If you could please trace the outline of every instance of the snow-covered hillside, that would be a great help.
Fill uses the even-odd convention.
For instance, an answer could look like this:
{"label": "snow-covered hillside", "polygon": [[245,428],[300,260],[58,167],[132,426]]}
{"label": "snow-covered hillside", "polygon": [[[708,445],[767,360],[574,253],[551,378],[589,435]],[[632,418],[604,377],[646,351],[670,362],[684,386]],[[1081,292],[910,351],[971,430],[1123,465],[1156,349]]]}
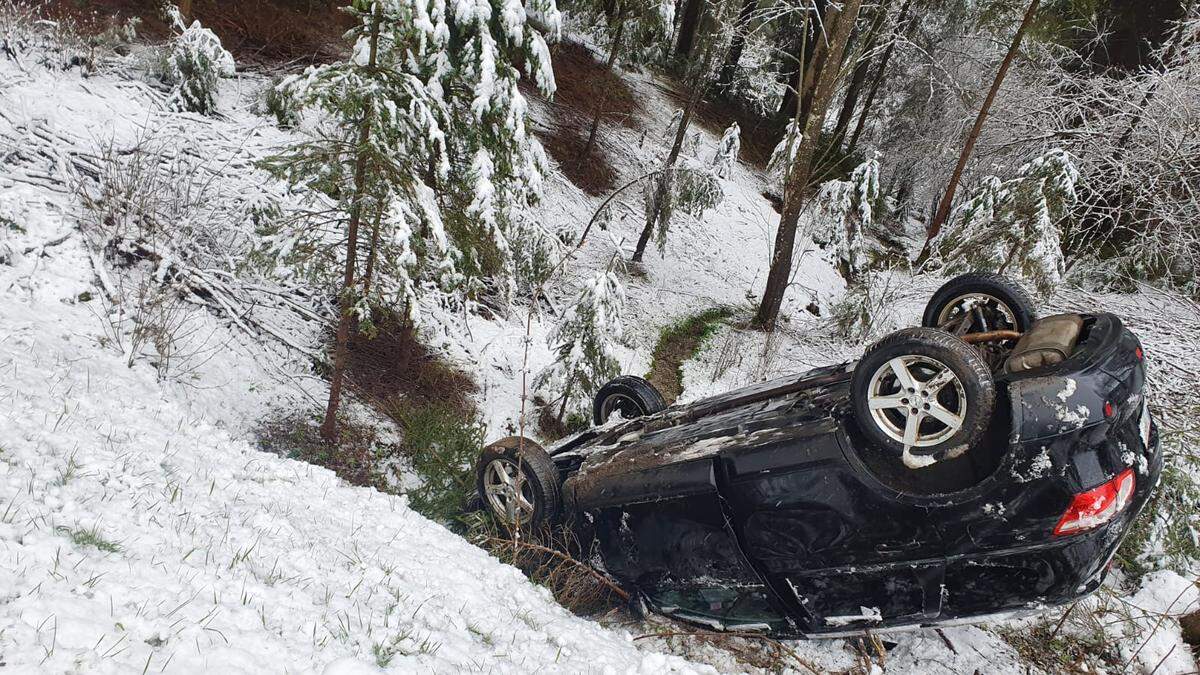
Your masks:
{"label": "snow-covered hillside", "polygon": [[[161,378],[151,362],[128,358],[106,333],[103,268],[80,232],[72,177],[107,146],[126,147],[145,137],[169,139],[213,174],[213,194],[232,201],[267,185],[253,165],[288,136],[250,108],[266,78],[250,74],[223,81],[218,118],[166,111],[163,94],[125,67],[90,78],[0,56],[0,666],[19,672],[370,672],[699,672],[750,669],[728,651],[675,638],[632,639],[657,625],[608,626],[572,615],[520,573],[408,508],[405,498],[347,485],[326,470],[259,451],[250,432],[266,410],[307,405],[325,391],[305,360],[320,349],[319,326],[292,320],[280,334],[256,331],[254,321],[277,311],[267,303],[243,307],[237,321],[196,310],[197,351],[185,377]],[[742,165],[727,186],[727,198],[717,210],[672,230],[663,256],[651,250],[641,276],[630,276],[622,370],[643,374],[660,328],[698,310],[721,305],[743,306],[762,289],[776,215],[762,195],[763,176]],[[772,337],[725,327],[685,369],[685,399],[858,355],[864,344],[832,337],[823,320],[802,311],[811,300],[826,308],[844,289],[835,271],[814,253],[802,257],[789,300],[790,325]],[[1149,575],[1130,598],[1114,586],[1091,603],[1110,603],[1113,622],[1099,630],[1122,658],[1147,671],[1184,672],[1196,668],[1174,618],[1196,609],[1200,594],[1183,576],[1162,569]],[[504,435],[520,407],[525,320],[518,311],[509,316],[437,317],[424,336],[476,377],[489,440]],[[1008,635],[1031,631],[1035,619],[1012,623],[895,634],[891,650],[874,664],[891,672],[1027,672],[1029,666]],[[1198,372],[1195,336],[1181,336],[1180,325],[1199,326],[1200,311],[1153,295],[1099,297],[1068,293],[1055,301],[1063,305],[1100,305],[1131,315],[1149,350],[1176,355],[1175,367]],[[646,144],[658,146],[675,104],[650,74],[625,74],[645,110],[644,130],[616,129],[607,140],[619,170],[634,175]],[[575,282],[636,238],[641,223],[636,214],[590,240],[553,297],[568,298]],[[538,215],[565,228],[585,222],[599,202],[556,175]],[[821,670],[870,668],[849,641],[789,642],[797,660]],[[913,323],[936,280],[896,278],[897,291],[877,329]],[[542,369],[552,358],[543,341],[553,316],[534,320],[528,370]],[[1179,374],[1158,365],[1173,405],[1188,397]],[[536,120],[548,125],[552,111],[535,104]],[[717,137],[701,131],[700,145],[713,148]]]}

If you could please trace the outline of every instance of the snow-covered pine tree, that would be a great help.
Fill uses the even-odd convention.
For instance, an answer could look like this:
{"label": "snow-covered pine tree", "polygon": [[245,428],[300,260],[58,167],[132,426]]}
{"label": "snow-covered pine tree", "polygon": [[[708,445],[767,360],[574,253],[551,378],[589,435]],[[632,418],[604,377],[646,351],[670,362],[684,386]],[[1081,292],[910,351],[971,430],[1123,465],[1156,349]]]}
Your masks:
{"label": "snow-covered pine tree", "polygon": [[714,176],[722,180],[730,180],[739,154],[741,145],[739,125],[734,121],[724,132],[719,142],[712,161]]}
{"label": "snow-covered pine tree", "polygon": [[796,118],[791,118],[788,122],[781,139],[772,152],[767,165],[767,173],[771,180],[782,182],[795,159],[800,146],[802,131]]}
{"label": "snow-covered pine tree", "polygon": [[[292,186],[304,188],[313,205],[308,217],[276,222],[262,234],[264,245],[258,256],[283,275],[300,275],[313,284],[338,289],[339,321],[332,362],[331,393],[321,434],[333,441],[351,323],[368,330],[375,311],[392,312],[416,323],[422,298],[445,305],[466,303],[478,287],[479,257],[488,253],[498,261],[490,271],[494,286],[512,290],[516,254],[529,255],[548,239],[524,213],[540,194],[546,162],[542,148],[526,129],[527,102],[517,89],[519,60],[547,97],[553,94],[554,82],[545,39],[528,24],[526,8],[507,0],[447,3],[443,0],[356,0],[346,9],[357,21],[347,36],[354,44],[348,61],[314,67],[283,82],[279,89],[300,105],[317,111],[319,122],[306,132],[308,137],[263,164]],[[528,7],[556,34],[561,20],[553,0],[531,0]]]}
{"label": "snow-covered pine tree", "polygon": [[836,267],[848,284],[856,283],[867,262],[865,254],[867,230],[876,223],[881,197],[879,178],[879,161],[875,156],[862,163],[853,170],[848,180],[831,180],[822,184],[813,205],[813,241],[823,248],[827,260]]}
{"label": "snow-covered pine tree", "polygon": [[[719,205],[724,199],[722,181],[731,176],[740,146],[739,130],[735,121],[724,133],[710,161],[706,162],[692,155],[678,153],[673,162],[669,154],[658,174],[644,185],[644,210],[648,227],[654,225],[655,242],[661,250],[665,245],[667,234],[677,214],[684,213],[696,218],[702,217],[705,212]],[[640,241],[633,260],[640,260],[639,252],[644,251],[644,242]]]}
{"label": "snow-covered pine tree", "polygon": [[232,77],[235,73],[235,63],[231,54],[223,48],[221,41],[212,31],[204,27],[197,20],[185,26],[184,19],[175,5],[167,5],[165,9],[174,29],[179,33],[168,43],[159,77],[172,88],[167,101],[168,108],[177,111],[194,112],[207,115],[215,113],[219,79],[223,77]]}
{"label": "snow-covered pine tree", "polygon": [[1061,224],[1077,201],[1076,186],[1080,178],[1070,154],[1055,148],[1020,167],[1013,178],[1004,180],[988,175],[961,209],[957,227],[944,230],[933,245],[946,274],[975,270],[990,270],[1019,275],[1029,280],[1040,294],[1048,295],[1059,282],[1065,272],[1061,240]]}
{"label": "snow-covered pine tree", "polygon": [[593,391],[620,372],[615,347],[622,334],[622,313],[624,302],[624,290],[613,266],[619,262],[614,258],[613,263],[585,283],[573,304],[564,311],[561,318],[549,335],[547,340],[555,356],[555,361],[535,377],[535,388],[550,392],[559,405],[558,420],[562,420],[566,411],[575,405],[584,405]]}
{"label": "snow-covered pine tree", "polygon": [[633,261],[640,262],[652,233],[660,250],[665,244],[667,234],[678,213],[684,213],[699,219],[706,211],[719,205],[724,199],[722,181],[731,177],[740,147],[740,133],[736,122],[725,130],[711,159],[705,161],[693,155],[683,153],[684,135],[690,115],[676,115],[672,123],[675,128],[675,141],[658,170],[652,173],[643,186],[645,226],[634,251]]}

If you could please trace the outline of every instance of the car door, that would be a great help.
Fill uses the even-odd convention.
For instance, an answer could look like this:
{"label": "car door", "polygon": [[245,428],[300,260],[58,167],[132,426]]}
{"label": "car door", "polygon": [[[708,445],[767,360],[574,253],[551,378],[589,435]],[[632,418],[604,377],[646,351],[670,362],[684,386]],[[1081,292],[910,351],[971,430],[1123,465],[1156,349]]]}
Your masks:
{"label": "car door", "polygon": [[757,420],[769,433],[749,431],[753,441],[723,451],[716,479],[743,551],[771,587],[788,606],[806,632],[842,630],[886,623],[906,623],[935,617],[940,610],[940,584],[944,566],[938,529],[926,507],[894,500],[882,492],[847,459],[848,440],[840,422],[821,409],[800,405],[771,420]]}

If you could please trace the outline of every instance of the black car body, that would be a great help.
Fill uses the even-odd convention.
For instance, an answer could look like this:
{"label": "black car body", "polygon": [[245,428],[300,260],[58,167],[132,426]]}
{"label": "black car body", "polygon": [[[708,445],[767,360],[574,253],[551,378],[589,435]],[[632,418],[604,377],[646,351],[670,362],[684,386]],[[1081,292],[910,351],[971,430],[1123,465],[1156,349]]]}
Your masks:
{"label": "black car body", "polygon": [[[724,629],[767,630],[783,635],[830,635],[893,627],[936,624],[993,614],[1033,610],[1070,602],[1100,587],[1115,551],[1159,480],[1163,462],[1146,402],[1142,346],[1115,315],[1082,315],[1084,329],[1070,358],[1052,367],[996,376],[996,408],[984,442],[961,456],[916,471],[864,441],[849,404],[852,363],[828,367],[589,430],[549,449],[560,483],[564,514],[580,528],[593,533],[606,570],[658,612]],[[1111,513],[1087,512],[1104,504]]]}

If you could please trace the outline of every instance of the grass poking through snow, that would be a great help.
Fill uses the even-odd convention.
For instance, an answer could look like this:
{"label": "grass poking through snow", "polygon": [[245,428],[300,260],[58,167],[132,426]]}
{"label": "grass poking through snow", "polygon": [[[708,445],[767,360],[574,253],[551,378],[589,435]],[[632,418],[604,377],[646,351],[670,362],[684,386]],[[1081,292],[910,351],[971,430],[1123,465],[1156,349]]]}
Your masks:
{"label": "grass poking through snow", "polygon": [[83,548],[89,546],[106,553],[118,553],[121,549],[120,545],[103,537],[100,533],[97,525],[90,528],[58,526],[57,531],[67,535],[76,546]]}
{"label": "grass poking through snow", "polygon": [[646,377],[660,392],[669,405],[681,395],[683,388],[682,364],[696,354],[708,338],[712,336],[723,321],[732,316],[734,310],[729,307],[716,307],[685,318],[674,323],[663,330],[655,347],[650,370]]}

